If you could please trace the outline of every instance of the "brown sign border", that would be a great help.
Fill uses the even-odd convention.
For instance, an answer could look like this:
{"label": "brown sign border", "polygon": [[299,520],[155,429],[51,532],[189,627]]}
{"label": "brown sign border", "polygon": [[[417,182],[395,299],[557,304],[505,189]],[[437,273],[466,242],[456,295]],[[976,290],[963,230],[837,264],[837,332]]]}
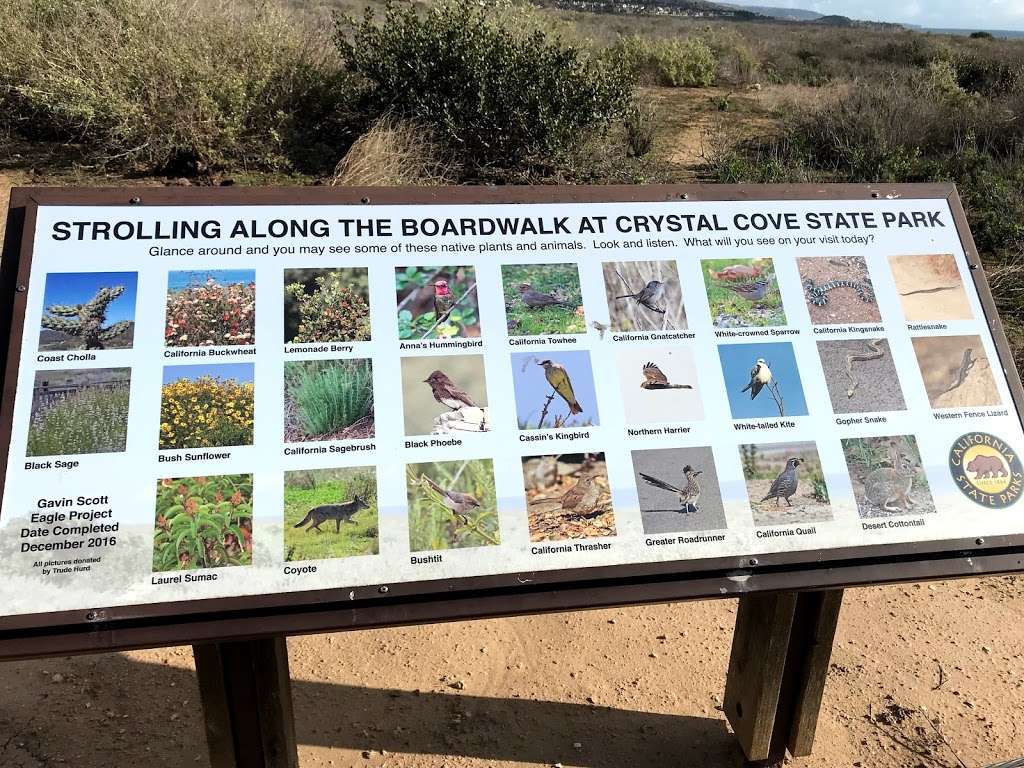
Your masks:
{"label": "brown sign border", "polygon": [[[364,628],[690,599],[737,596],[748,592],[821,589],[1024,571],[1024,538],[1023,534],[986,539],[974,538],[721,558],[503,574],[499,575],[113,607],[0,617],[0,659],[107,651],[178,644]],[[625,202],[805,201],[929,199],[948,201],[1019,418],[1024,406],[1024,394],[956,188],[950,184],[914,185],[676,185],[580,187],[306,188],[15,188],[12,192],[0,272],[0,338],[7,337],[0,408],[0,444],[10,443],[17,377],[37,209],[45,205],[159,206],[186,205],[390,205]],[[7,452],[0,450],[0,494],[6,474]]]}

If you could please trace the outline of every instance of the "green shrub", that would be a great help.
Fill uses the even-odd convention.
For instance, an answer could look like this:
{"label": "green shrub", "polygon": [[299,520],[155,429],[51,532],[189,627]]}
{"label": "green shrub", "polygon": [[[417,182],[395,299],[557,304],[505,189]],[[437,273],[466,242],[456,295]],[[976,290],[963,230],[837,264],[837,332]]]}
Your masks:
{"label": "green shrub", "polygon": [[286,387],[287,393],[296,410],[300,426],[309,437],[329,435],[351,426],[372,412],[373,400],[371,365],[367,360],[350,361],[313,361],[289,364],[286,371]]}
{"label": "green shrub", "polygon": [[186,0],[0,0],[0,51],[0,126],[17,130],[29,139],[55,139],[81,143],[88,159],[185,173],[220,166],[272,168],[330,166],[337,161],[338,136],[343,127],[337,117],[351,102],[350,80],[323,52],[331,49],[273,7],[260,3],[255,11],[227,2],[197,3]]}
{"label": "green shrub", "polygon": [[369,9],[360,23],[338,18],[336,41],[347,70],[364,79],[370,88],[362,107],[370,120],[387,112],[401,119],[411,119],[433,129],[438,140],[468,167],[516,168],[549,161],[622,114],[628,104],[630,84],[626,76],[539,31],[521,33],[502,27],[490,19],[487,9],[468,0],[453,0],[419,11],[411,5],[388,5],[380,22]]}
{"label": "green shrub", "polygon": [[294,334],[287,334],[287,343],[303,343],[349,341],[364,341],[370,339],[370,315],[366,292],[353,284],[353,270],[333,270],[316,276],[313,281],[315,288],[310,292],[307,285],[300,282],[289,283],[285,286],[286,309],[292,309],[299,318]]}
{"label": "green shrub", "polygon": [[639,80],[650,84],[677,87],[707,87],[714,83],[718,62],[712,49],[700,38],[675,39],[647,38],[634,35],[620,39],[609,51],[608,57],[614,66],[630,73]]}

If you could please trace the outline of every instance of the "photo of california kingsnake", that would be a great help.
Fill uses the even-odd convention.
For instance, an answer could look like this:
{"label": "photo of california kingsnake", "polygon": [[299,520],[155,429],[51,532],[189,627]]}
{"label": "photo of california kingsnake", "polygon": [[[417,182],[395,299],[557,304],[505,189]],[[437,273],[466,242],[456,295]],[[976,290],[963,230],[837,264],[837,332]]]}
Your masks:
{"label": "photo of california kingsnake", "polygon": [[825,306],[828,302],[827,293],[838,288],[850,288],[855,290],[861,300],[868,303],[874,301],[874,294],[870,284],[846,280],[831,280],[818,286],[811,278],[806,278],[803,283],[808,296],[808,300],[815,306]]}

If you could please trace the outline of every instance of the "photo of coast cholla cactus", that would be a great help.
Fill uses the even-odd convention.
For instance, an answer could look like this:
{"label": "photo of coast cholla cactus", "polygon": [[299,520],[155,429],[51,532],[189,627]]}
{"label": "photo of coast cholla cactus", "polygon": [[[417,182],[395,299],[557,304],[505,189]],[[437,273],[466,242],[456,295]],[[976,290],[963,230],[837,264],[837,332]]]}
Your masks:
{"label": "photo of coast cholla cactus", "polygon": [[206,270],[202,271],[173,271],[169,272],[165,336],[165,345],[169,347],[234,346],[255,344],[255,270]]}
{"label": "photo of coast cholla cactus", "polygon": [[29,457],[124,452],[126,444],[131,368],[102,368],[75,370],[42,370],[35,374],[26,453]]}
{"label": "photo of coast cholla cactus", "polygon": [[133,346],[137,277],[136,272],[97,272],[93,273],[51,273],[46,276],[39,342],[39,351],[125,349]]}

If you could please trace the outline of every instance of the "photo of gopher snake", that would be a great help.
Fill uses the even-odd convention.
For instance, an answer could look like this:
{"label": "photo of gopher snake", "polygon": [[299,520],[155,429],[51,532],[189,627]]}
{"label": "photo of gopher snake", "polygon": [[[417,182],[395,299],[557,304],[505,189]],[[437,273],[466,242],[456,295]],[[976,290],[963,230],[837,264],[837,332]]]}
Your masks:
{"label": "photo of gopher snake", "polygon": [[857,282],[849,280],[831,280],[818,286],[810,277],[802,282],[807,293],[808,299],[814,306],[823,307],[828,303],[827,292],[840,288],[850,288],[855,290],[862,301],[869,303],[874,300],[874,294],[871,285],[865,282]]}
{"label": "photo of gopher snake", "polygon": [[852,368],[853,362],[866,362],[882,358],[886,353],[881,347],[883,339],[873,339],[867,342],[867,346],[871,351],[870,353],[850,354],[846,355],[846,359],[845,372],[852,385],[847,389],[847,397],[852,398],[859,386],[859,382],[853,374]]}

